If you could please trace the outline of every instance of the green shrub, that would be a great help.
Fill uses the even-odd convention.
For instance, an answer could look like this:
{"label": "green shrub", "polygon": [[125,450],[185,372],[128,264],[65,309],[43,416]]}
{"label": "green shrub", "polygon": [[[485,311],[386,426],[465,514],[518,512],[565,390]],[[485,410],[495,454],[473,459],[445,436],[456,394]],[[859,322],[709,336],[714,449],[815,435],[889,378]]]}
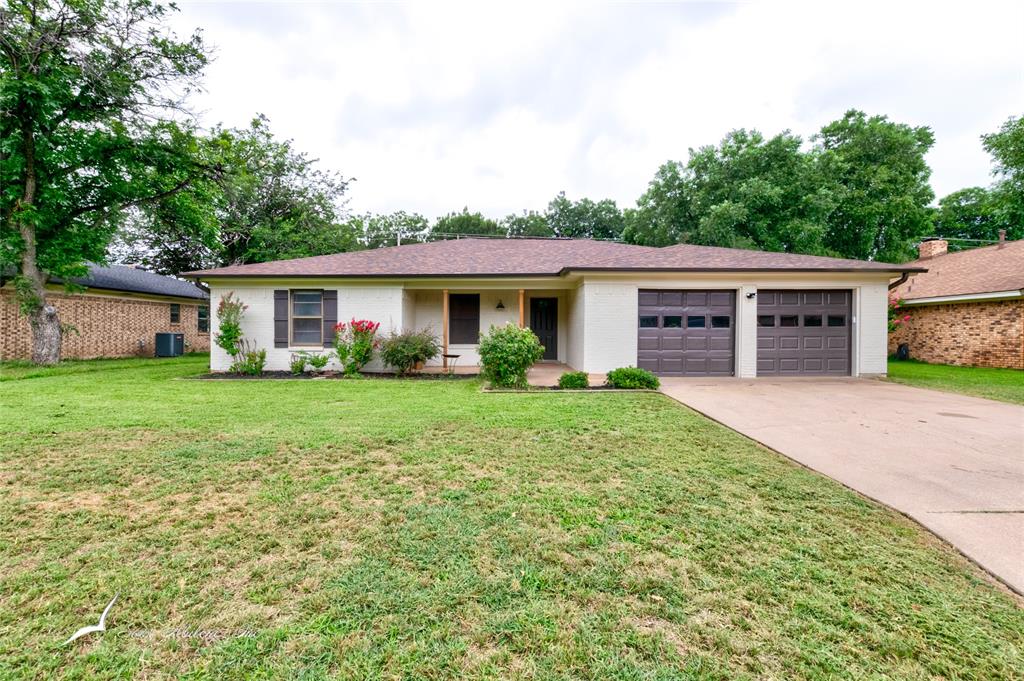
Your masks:
{"label": "green shrub", "polygon": [[330,354],[324,353],[323,354],[316,353],[312,354],[306,354],[306,360],[316,373],[317,372],[321,371],[326,367],[329,362],[331,357]]}
{"label": "green shrub", "polygon": [[488,333],[481,337],[478,349],[484,378],[494,387],[527,387],[526,375],[529,368],[543,356],[544,348],[535,334],[529,328],[520,328],[510,324],[500,327],[491,326]]}
{"label": "green shrub", "polygon": [[307,355],[301,352],[296,354],[291,354],[289,364],[290,370],[293,375],[300,375],[304,373],[307,362]]}
{"label": "green shrub", "polygon": [[247,306],[239,300],[234,298],[234,292],[232,291],[221,297],[217,310],[218,326],[218,333],[215,338],[215,342],[230,356],[236,359],[243,336],[240,324]]}
{"label": "green shrub", "polygon": [[587,373],[580,371],[564,372],[559,378],[558,383],[559,387],[563,389],[583,389],[589,387],[589,378]]}
{"label": "green shrub", "polygon": [[380,343],[380,355],[385,364],[395,368],[397,374],[402,375],[406,374],[415,368],[418,363],[425,363],[439,354],[441,349],[436,337],[430,328],[425,328],[419,331],[412,331],[406,330],[400,333],[393,332]]}
{"label": "green shrub", "polygon": [[660,386],[660,381],[655,375],[648,371],[637,367],[625,367],[615,369],[607,374],[606,379],[606,383],[613,387],[621,389],[656,389]]}
{"label": "green shrub", "polygon": [[236,373],[257,376],[262,375],[266,361],[266,350],[262,349],[257,349],[256,346],[245,341],[240,341],[237,345],[235,360],[231,366],[231,370]]}

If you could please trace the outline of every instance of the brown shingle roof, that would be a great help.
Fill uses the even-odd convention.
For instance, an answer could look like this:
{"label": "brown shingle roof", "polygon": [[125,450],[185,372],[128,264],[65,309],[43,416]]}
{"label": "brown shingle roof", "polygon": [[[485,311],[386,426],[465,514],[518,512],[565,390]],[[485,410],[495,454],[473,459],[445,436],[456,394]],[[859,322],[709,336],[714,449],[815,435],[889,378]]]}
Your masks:
{"label": "brown shingle roof", "polygon": [[907,266],[779,253],[691,246],[658,248],[582,239],[504,239],[466,238],[255,264],[230,266],[217,269],[189,272],[185,276],[201,279],[211,277],[369,277],[556,276],[572,270],[782,270],[860,271],[865,270],[904,271]]}
{"label": "brown shingle roof", "polygon": [[800,271],[903,271],[916,268],[915,266],[798,254],[680,244],[644,253],[624,253],[595,265],[577,269],[618,269],[700,271],[710,270],[747,271],[793,270]]}
{"label": "brown shingle roof", "polygon": [[1006,243],[1002,249],[996,245],[956,252],[916,261],[909,264],[928,268],[927,273],[917,274],[896,289],[896,295],[907,301],[924,298],[997,292],[1024,289],[1024,239]]}

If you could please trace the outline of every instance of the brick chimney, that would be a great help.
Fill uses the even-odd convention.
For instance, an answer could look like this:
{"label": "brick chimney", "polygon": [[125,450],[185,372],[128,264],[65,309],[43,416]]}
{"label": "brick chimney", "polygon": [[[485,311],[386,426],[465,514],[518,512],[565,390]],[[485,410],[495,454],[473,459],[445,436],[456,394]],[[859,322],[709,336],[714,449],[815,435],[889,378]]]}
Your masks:
{"label": "brick chimney", "polygon": [[926,239],[919,244],[919,259],[926,259],[945,254],[948,248],[948,241],[941,239]]}

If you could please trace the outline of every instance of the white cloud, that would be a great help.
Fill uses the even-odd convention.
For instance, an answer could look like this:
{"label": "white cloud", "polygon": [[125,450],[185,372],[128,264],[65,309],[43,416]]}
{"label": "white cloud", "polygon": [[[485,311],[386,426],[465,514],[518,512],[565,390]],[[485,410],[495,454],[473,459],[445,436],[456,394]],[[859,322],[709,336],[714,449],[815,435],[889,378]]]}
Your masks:
{"label": "white cloud", "polygon": [[788,127],[805,138],[850,107],[887,115],[897,121],[932,126],[938,139],[930,158],[937,195],[989,181],[989,160],[977,139],[1011,115],[1024,114],[1024,42],[1018,38],[1024,15],[1022,3],[953,5],[937,3],[701,3],[631,5],[442,3],[385,4],[186,2],[174,21],[180,33],[199,26],[218,52],[206,78],[207,93],[194,101],[207,124],[244,125],[255,112],[267,113],[277,135],[289,137],[327,166],[358,178],[351,191],[353,210],[416,210],[431,217],[466,206],[496,216],[527,208],[540,209],[559,191],[632,205],[662,161],[686,158],[688,148],[717,142],[731,127],[749,127],[771,134]]}

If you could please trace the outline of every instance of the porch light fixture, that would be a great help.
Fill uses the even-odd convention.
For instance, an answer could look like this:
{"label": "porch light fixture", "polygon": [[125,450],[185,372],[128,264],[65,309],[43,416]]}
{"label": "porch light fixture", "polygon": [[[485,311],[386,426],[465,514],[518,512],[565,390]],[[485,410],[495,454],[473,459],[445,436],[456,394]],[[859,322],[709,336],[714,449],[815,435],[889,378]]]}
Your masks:
{"label": "porch light fixture", "polygon": [[499,298],[499,300],[496,307],[497,310],[502,310],[506,309],[503,303]]}
{"label": "porch light fixture", "polygon": [[750,292],[746,294],[746,298],[748,299],[752,299],[756,296],[756,292]]}

